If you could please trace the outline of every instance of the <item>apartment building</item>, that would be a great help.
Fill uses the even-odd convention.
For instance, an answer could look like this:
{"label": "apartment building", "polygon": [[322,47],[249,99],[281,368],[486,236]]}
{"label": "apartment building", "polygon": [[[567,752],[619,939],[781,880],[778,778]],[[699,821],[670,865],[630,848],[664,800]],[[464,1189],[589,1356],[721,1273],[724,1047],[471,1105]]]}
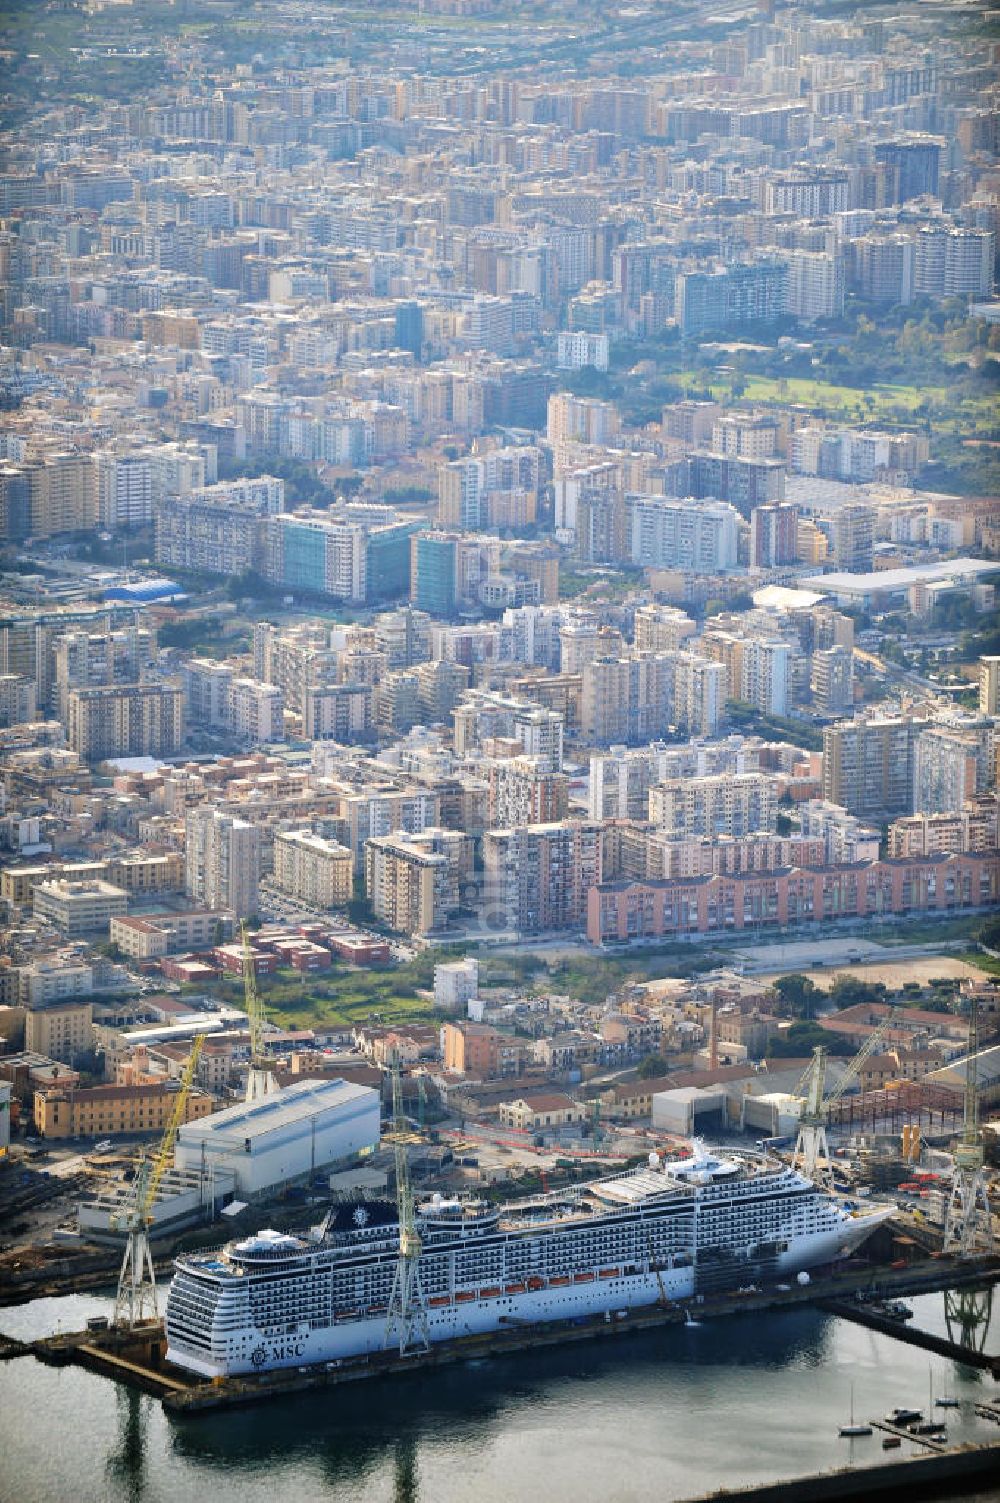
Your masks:
{"label": "apartment building", "polygon": [[370,685],[353,683],[319,687],[311,686],[305,690],[304,709],[302,724],[304,738],[310,741],[331,741],[343,744],[363,743],[373,740],[375,734],[374,691]]}
{"label": "apartment building", "polygon": [[183,887],[183,859],[177,852],[168,852],[161,855],[130,853],[100,861],[78,862],[49,862],[45,864],[12,866],[0,869],[0,898],[18,905],[29,904],[34,889],[39,883],[55,879],[74,880],[104,880],[129,893],[143,894],[178,890]]}
{"label": "apartment building", "polygon": [[848,282],[850,289],[869,301],[893,306],[910,304],[914,297],[914,271],[915,247],[913,237],[903,233],[878,234],[869,233],[847,242]]}
{"label": "apartment building", "polygon": [[979,708],[980,714],[992,716],[1000,715],[1000,656],[984,656],[979,659],[978,670]]}
{"label": "apartment building", "polygon": [[594,752],[590,754],[588,792],[588,819],[599,823],[611,820],[645,820],[648,816],[648,791],[657,778],[655,763],[648,750],[641,748],[630,750],[623,745],[614,745],[606,752]]}
{"label": "apartment building", "polygon": [[771,503],[753,508],[750,518],[750,566],[761,570],[779,568],[795,562],[798,557],[798,508],[790,503]]}
{"label": "apartment building", "polygon": [[401,833],[368,839],[364,848],[366,894],[377,917],[395,931],[415,935],[426,935],[445,927],[450,913],[458,904],[458,893],[452,864],[446,854],[433,848],[433,842]]}
{"label": "apartment building", "polygon": [[260,566],[264,520],[284,511],[284,481],[266,475],[254,479],[217,483],[189,493],[167,497],[159,504],[155,518],[155,559],[161,566],[211,574],[237,576]]}
{"label": "apartment building", "polygon": [[984,229],[955,227],[946,223],[920,226],[915,238],[914,265],[914,290],[916,294],[937,298],[953,296],[979,298],[989,296],[993,283],[995,238],[992,232]]}
{"label": "apartment building", "polygon": [[36,884],[32,891],[32,910],[34,915],[47,920],[66,938],[107,935],[111,917],[125,915],[128,907],[128,894],[120,888],[100,879],[70,880],[57,878]]}
{"label": "apartment building", "polygon": [[67,955],[45,956],[18,967],[15,974],[16,988],[14,1000],[27,1007],[40,1007],[90,994],[94,989],[94,967],[78,959],[73,951]]}
{"label": "apartment building", "polygon": [[839,864],[878,859],[880,847],[880,833],[878,828],[866,824],[840,806],[820,799],[810,799],[799,806],[798,815],[802,839],[819,839],[822,843],[823,853],[819,864]]}
{"label": "apartment building", "polygon": [[258,889],[261,865],[260,832],[256,825],[208,805],[201,805],[187,812],[185,823],[185,889],[187,894],[210,909],[229,910],[240,919],[256,914],[258,906]]}
{"label": "apartment building", "polygon": [[946,813],[958,809],[969,800],[984,792],[995,775],[996,727],[991,719],[981,722],[932,725],[921,731],[915,742],[913,808],[915,813]]}
{"label": "apartment building", "polygon": [[578,397],[568,393],[557,393],[549,397],[547,415],[546,436],[552,444],[572,442],[598,447],[611,444],[620,432],[620,414],[616,404],[594,398]]}
{"label": "apartment building", "polygon": [[824,727],[823,736],[822,796],[825,800],[841,805],[851,813],[867,819],[910,813],[913,807],[915,748],[918,735],[928,727],[928,720],[907,716],[873,715]]}
{"label": "apartment building", "polygon": [[584,821],[564,820],[556,823],[484,832],[483,840],[486,900],[500,927],[526,934],[579,929],[585,921],[587,892],[601,878],[601,826]]}
{"label": "apartment building", "polygon": [[327,511],[300,512],[268,516],[263,527],[261,571],[268,581],[283,588],[308,595],[327,596],[362,604],[402,598],[409,594],[411,539],[423,524],[402,518],[389,507],[348,503]]}
{"label": "apartment building", "polygon": [[794,646],[788,641],[770,640],[753,636],[744,641],[741,660],[740,698],[766,714],[785,715],[790,707],[793,663],[796,655]]}
{"label": "apartment building", "polygon": [[775,779],[765,773],[748,772],[700,777],[667,779],[649,789],[649,819],[664,833],[675,836],[721,836],[738,837],[775,829],[777,807]]}
{"label": "apartment building", "polygon": [[98,762],[117,757],[168,757],[179,753],[184,739],[183,689],[165,684],[131,684],[70,690],[67,696],[67,738],[70,746],[84,762]]}
{"label": "apartment building", "polygon": [[699,734],[714,735],[723,716],[728,680],[726,667],[693,653],[669,652],[619,657],[599,657],[584,667],[582,676],[580,734],[582,741],[592,746],[641,745],[663,736],[673,726]]}
{"label": "apartment building", "polygon": [[632,563],[650,568],[675,568],[705,573],[716,573],[734,567],[737,561],[739,513],[727,502],[651,496],[627,495],[626,500],[630,556]]}
{"label": "apartment building", "polygon": [[309,829],[283,831],[275,835],[273,846],[273,878],[275,885],[292,896],[314,907],[327,908],[345,905],[352,898],[354,862],[350,849]]}
{"label": "apartment building", "polygon": [[78,1057],[93,1047],[93,1005],[88,1002],[61,1000],[36,1006],[28,1006],[25,1015],[25,1049],[38,1055],[67,1064],[73,1064]]}
{"label": "apartment building", "polygon": [[854,707],[854,656],[851,647],[835,645],[828,648],[818,650],[812,655],[810,686],[814,708],[820,715],[833,716],[848,714]]}
{"label": "apartment building", "polygon": [[19,469],[27,481],[28,531],[32,537],[46,537],[68,532],[93,530],[97,520],[95,473],[92,456],[87,452],[40,450],[28,457]]}
{"label": "apartment building", "polygon": [[851,503],[839,507],[833,517],[831,527],[832,557],[837,569],[845,572],[864,573],[870,572],[872,567],[875,514],[873,507]]}
{"label": "apartment building", "polygon": [[997,855],[950,854],[922,859],[862,863],[848,867],[795,868],[739,877],[718,875],[639,881],[623,879],[601,883],[591,890],[588,906],[587,937],[593,944],[654,941],[667,934],[704,933],[818,923],[890,913],[951,913],[995,905],[1000,899],[1000,859]]}
{"label": "apartment building", "polygon": [[[441,525],[475,532],[494,524],[492,497],[523,491],[526,497],[537,498],[540,481],[540,450],[532,445],[508,445],[451,461],[438,468],[438,520]],[[535,502],[524,501],[525,509],[532,510]]]}
{"label": "apartment building", "polygon": [[441,1028],[441,1042],[443,1067],[448,1073],[482,1079],[493,1079],[501,1075],[501,1054],[504,1038],[496,1029],[485,1023],[464,1022],[446,1023]]}
{"label": "apartment building", "polygon": [[782,261],[763,259],[755,263],[742,264],[706,271],[687,272],[677,275],[674,293],[675,315],[685,337],[711,331],[727,331],[746,323],[775,321],[785,311],[786,299],[787,269]]}
{"label": "apartment building", "polygon": [[105,452],[94,456],[98,521],[101,527],[112,532],[126,530],[147,524],[152,519],[152,470],[148,455]]}
{"label": "apartment building", "polygon": [[275,685],[263,683],[247,676],[232,679],[230,694],[230,726],[233,734],[240,742],[249,747],[284,741],[283,703],[280,689]]}
{"label": "apartment building", "polygon": [[607,371],[609,363],[609,336],[603,333],[593,334],[580,331],[560,333],[557,339],[557,367],[563,370],[581,370],[589,366],[601,371]]}
{"label": "apartment building", "polygon": [[356,874],[363,874],[365,867],[365,846],[370,840],[399,832],[417,834],[440,825],[441,805],[439,792],[416,786],[394,786],[387,783],[380,786],[371,784],[355,786],[346,783],[336,790],[336,815],[345,822],[346,841],[354,856]]}
{"label": "apartment building", "polygon": [[519,756],[491,761],[488,770],[487,825],[493,828],[507,828],[516,826],[557,822],[565,818],[567,813],[569,781],[565,774],[551,771],[541,759],[527,756]]}
{"label": "apartment building", "polygon": [[93,633],[77,630],[53,635],[50,640],[49,702],[64,723],[68,717],[68,695],[75,688],[119,686],[125,687],[137,684],[145,677],[145,670],[155,663],[157,654],[155,633],[131,625],[113,631]]}
{"label": "apartment building", "polygon": [[298,712],[303,712],[306,690],[311,687],[324,686],[338,682],[340,666],[340,652],[331,646],[329,626],[317,621],[279,627],[267,622],[255,623],[253,639],[254,663],[253,675],[258,681],[275,685],[282,691],[284,705]]}
{"label": "apartment building", "polygon": [[952,852],[982,853],[997,850],[1000,830],[997,794],[988,794],[965,803],[961,808],[939,813],[918,813],[895,820],[890,824],[888,834],[888,853],[890,857],[906,859]]}
{"label": "apartment building", "polygon": [[800,249],[786,253],[784,258],[787,270],[785,289],[785,312],[805,323],[842,316],[844,307],[845,287],[844,263],[839,251],[831,252]]}
{"label": "apartment building", "polygon": [[181,669],[181,680],[188,723],[193,727],[218,730],[230,730],[232,721],[232,690],[234,670],[231,664],[207,658],[194,658],[187,661]]}
{"label": "apartment building", "polygon": [[485,750],[492,739],[517,742],[523,754],[542,758],[550,771],[562,771],[565,719],[559,711],[540,707],[529,702],[483,690],[471,690],[453,712],[455,753],[460,757],[476,750]]}
{"label": "apartment building", "polygon": [[676,607],[654,604],[644,604],[637,607],[634,614],[634,646],[637,653],[647,652],[661,653],[680,650],[688,638],[697,632],[696,623],[682,610]]}

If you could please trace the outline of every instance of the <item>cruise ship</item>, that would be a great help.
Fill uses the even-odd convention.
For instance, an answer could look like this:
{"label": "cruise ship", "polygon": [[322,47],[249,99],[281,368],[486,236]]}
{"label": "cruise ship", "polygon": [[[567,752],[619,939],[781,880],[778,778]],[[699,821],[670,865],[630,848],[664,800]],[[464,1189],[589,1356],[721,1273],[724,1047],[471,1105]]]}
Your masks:
{"label": "cruise ship", "polygon": [[[652,1153],[644,1166],[498,1207],[475,1198],[432,1196],[415,1208],[419,1235],[420,1336],[428,1341],[694,1299],[700,1295],[783,1278],[848,1255],[861,1244],[892,1209],[832,1198],[794,1169],[763,1153],[740,1149],[711,1150],[696,1140],[690,1158],[667,1162]],[[302,1238],[267,1229],[216,1252],[178,1258],[166,1305],[167,1360],[186,1369],[212,1377],[348,1359],[385,1350],[401,1339],[396,1317],[389,1312],[400,1249],[396,1208],[385,1201],[339,1205],[323,1225]]]}

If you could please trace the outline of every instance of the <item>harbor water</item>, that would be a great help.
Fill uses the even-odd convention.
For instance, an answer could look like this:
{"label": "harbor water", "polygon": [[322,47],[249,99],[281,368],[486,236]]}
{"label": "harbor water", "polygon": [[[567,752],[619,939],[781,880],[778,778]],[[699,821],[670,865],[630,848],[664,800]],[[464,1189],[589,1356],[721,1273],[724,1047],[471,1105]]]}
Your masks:
{"label": "harbor water", "polygon": [[[547,1503],[686,1499],[716,1488],[801,1475],[848,1464],[861,1467],[885,1460],[879,1436],[844,1440],[836,1432],[848,1419],[852,1384],[856,1419],[879,1418],[896,1405],[928,1410],[930,1395],[960,1399],[960,1408],[937,1409],[933,1417],[947,1420],[949,1442],[998,1440],[1000,1427],[975,1415],[974,1403],[1000,1396],[1000,1387],[981,1374],[817,1310],[800,1307],[507,1356],[385,1381],[366,1382],[182,1420],[169,1419],[157,1401],[75,1367],[52,1368],[27,1357],[0,1364],[0,1503],[171,1503],[194,1498],[240,1503],[294,1496],[296,1503],[510,1503],[542,1494]],[[1000,1295],[992,1316],[984,1296],[957,1304],[936,1293],[908,1301],[924,1329],[966,1335],[992,1352],[1000,1346]],[[88,1316],[110,1311],[109,1298],[83,1294],[0,1311],[0,1332],[25,1339],[82,1328]]]}

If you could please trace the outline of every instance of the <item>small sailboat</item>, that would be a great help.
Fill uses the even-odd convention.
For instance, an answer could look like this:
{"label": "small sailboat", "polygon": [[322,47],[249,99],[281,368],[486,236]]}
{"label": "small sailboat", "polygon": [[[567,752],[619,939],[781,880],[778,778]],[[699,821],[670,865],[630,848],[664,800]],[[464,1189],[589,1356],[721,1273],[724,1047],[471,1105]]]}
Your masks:
{"label": "small sailboat", "polygon": [[849,1424],[841,1426],[838,1433],[842,1437],[849,1437],[870,1436],[874,1432],[871,1425],[855,1423],[854,1410],[854,1385],[852,1381],[850,1393],[850,1420]]}
{"label": "small sailboat", "polygon": [[701,1326],[702,1322],[694,1318],[689,1308],[685,1308],[685,1319],[684,1323],[686,1327],[692,1328]]}
{"label": "small sailboat", "polygon": [[930,1417],[927,1421],[915,1424],[910,1427],[914,1434],[930,1436],[943,1435],[946,1431],[945,1421],[938,1421],[933,1418],[935,1403],[933,1389],[933,1369],[929,1364],[928,1373],[929,1392],[928,1413]]}

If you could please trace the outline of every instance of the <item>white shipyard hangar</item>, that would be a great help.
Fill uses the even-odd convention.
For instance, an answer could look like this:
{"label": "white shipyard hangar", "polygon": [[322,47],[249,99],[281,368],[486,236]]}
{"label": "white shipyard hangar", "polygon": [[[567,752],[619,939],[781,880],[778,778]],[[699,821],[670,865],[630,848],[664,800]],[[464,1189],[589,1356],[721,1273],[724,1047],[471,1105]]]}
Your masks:
{"label": "white shipyard hangar", "polygon": [[325,1081],[308,1080],[296,1083],[256,1102],[238,1105],[180,1127],[175,1150],[175,1165],[178,1170],[229,1171],[235,1176],[235,1194],[242,1199],[252,1198],[380,1143],[380,1097],[374,1089],[336,1079]]}

